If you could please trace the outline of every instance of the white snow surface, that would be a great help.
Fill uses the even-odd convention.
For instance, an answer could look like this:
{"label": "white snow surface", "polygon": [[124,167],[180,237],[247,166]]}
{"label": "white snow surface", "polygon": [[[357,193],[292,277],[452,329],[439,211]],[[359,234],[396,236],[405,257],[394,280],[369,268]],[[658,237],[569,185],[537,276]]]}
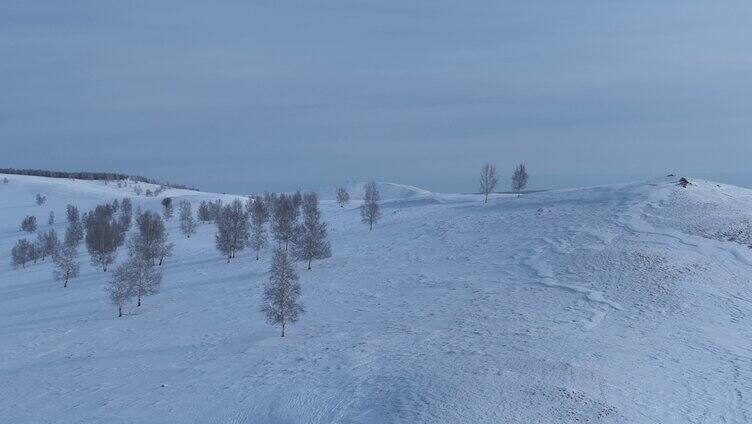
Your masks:
{"label": "white snow surface", "polygon": [[[14,270],[10,266],[10,248],[23,234],[17,229],[23,215],[34,214],[45,231],[49,212],[55,211],[59,236],[65,231],[65,204],[74,203],[84,212],[104,201],[130,196],[137,207],[159,209],[159,198],[135,197],[130,189],[96,182],[9,175],[9,184],[0,184],[0,423],[749,423],[752,418],[752,250],[723,236],[746,221],[752,210],[751,190],[697,180],[683,189],[670,178],[641,183],[535,193],[520,197],[495,195],[484,205],[480,195],[435,194],[409,186],[379,184],[384,190],[383,220],[371,231],[359,221],[358,200],[341,209],[329,197],[321,204],[332,244],[333,258],[314,263],[311,272],[297,265],[307,313],[280,339],[279,329],[266,324],[259,310],[271,252],[264,250],[258,263],[247,250],[229,265],[214,249],[214,225],[204,224],[190,240],[179,234],[176,217],[167,224],[177,250],[164,264],[164,289],[118,319],[103,290],[110,275],[90,265],[83,245],[79,251],[83,274],[65,288],[53,280],[50,261]],[[161,195],[194,202],[231,196],[170,189]],[[36,192],[49,197],[44,207],[33,204]]]}

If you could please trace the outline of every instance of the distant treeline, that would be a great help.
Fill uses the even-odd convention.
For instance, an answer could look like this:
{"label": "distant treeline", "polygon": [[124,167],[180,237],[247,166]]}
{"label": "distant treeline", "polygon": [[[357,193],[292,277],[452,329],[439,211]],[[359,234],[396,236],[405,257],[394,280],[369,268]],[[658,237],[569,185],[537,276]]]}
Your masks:
{"label": "distant treeline", "polygon": [[130,175],[118,173],[92,172],[85,172],[81,171],[77,172],[55,171],[36,169],[28,169],[0,168],[0,173],[5,174],[37,176],[53,178],[62,178],[88,180],[99,180],[108,181],[127,180],[166,186],[172,188],[199,191],[196,188],[180,184],[176,184],[136,175]]}

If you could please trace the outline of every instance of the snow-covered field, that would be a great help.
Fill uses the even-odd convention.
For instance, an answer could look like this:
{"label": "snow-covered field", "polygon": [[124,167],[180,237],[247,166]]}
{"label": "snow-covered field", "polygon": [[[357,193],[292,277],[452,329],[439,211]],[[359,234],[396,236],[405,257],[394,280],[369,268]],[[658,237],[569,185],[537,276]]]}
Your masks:
{"label": "snow-covered field", "polygon": [[[58,234],[65,232],[65,204],[76,203],[83,212],[104,201],[129,196],[145,209],[159,209],[159,198],[138,197],[112,184],[8,175],[9,184],[0,184],[0,423],[686,423],[752,423],[752,249],[728,239],[729,232],[745,226],[752,209],[752,191],[698,180],[686,189],[675,185],[675,177],[641,183],[535,193],[521,197],[495,195],[484,205],[480,196],[437,194],[406,186],[384,185],[383,219],[371,233],[360,221],[357,200],[341,210],[324,191],[323,213],[329,224],[333,258],[315,263],[311,272],[298,265],[307,313],[280,339],[279,330],[266,324],[259,310],[269,262],[269,250],[256,262],[247,250],[229,265],[213,247],[214,226],[202,224],[197,235],[187,240],[178,231],[176,217],[168,224],[177,252],[165,263],[163,290],[118,319],[103,290],[110,275],[92,267],[81,247],[82,275],[65,288],[53,280],[50,262],[12,270],[9,249],[23,234],[17,229],[23,215],[34,214],[45,231],[48,211],[55,210]],[[194,202],[232,196],[169,189],[161,195]],[[33,204],[37,192],[49,197],[44,207]]]}

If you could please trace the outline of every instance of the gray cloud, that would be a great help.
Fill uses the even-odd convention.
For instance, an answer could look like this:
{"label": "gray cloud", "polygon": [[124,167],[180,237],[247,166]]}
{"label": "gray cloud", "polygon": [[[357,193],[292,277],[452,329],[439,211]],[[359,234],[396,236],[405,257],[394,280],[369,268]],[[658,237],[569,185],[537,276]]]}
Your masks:
{"label": "gray cloud", "polygon": [[752,57],[745,53],[751,36],[752,6],[749,2],[671,1],[471,2],[445,1],[262,1],[188,2],[174,0],[158,2],[53,2],[3,1],[0,5],[0,137],[4,166],[116,170],[140,173],[226,191],[284,189],[371,178],[422,185],[435,190],[459,191],[475,189],[477,168],[488,159],[509,170],[515,161],[527,161],[536,187],[595,184],[662,174],[669,170],[720,177],[735,183],[752,184],[747,162],[752,150],[746,136],[752,132]]}

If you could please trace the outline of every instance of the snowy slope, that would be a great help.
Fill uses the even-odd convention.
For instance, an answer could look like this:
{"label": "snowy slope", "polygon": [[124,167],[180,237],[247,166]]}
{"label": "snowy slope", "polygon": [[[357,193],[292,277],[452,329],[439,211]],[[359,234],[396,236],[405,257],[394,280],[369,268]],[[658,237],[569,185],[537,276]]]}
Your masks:
{"label": "snowy slope", "polygon": [[[385,198],[384,218],[372,232],[359,222],[358,201],[342,209],[329,200],[321,205],[330,226],[333,258],[315,263],[311,272],[298,266],[307,312],[283,340],[258,312],[269,252],[257,263],[247,251],[228,265],[213,248],[213,227],[205,224],[189,241],[178,235],[176,218],[168,223],[177,253],[164,265],[164,290],[118,320],[103,291],[108,275],[91,267],[82,251],[82,276],[65,289],[52,281],[49,263],[12,271],[8,251],[21,234],[16,228],[25,214],[36,214],[44,230],[50,209],[64,222],[64,204],[74,202],[84,211],[102,201],[125,196],[127,190],[92,182],[9,176],[10,184],[0,186],[0,419],[10,423],[480,423],[501,422],[524,423],[744,423],[752,421],[752,249],[727,238],[752,213],[752,191],[696,180],[685,190],[668,178],[645,183],[537,193],[520,197],[497,195],[484,205],[480,196],[436,194],[396,184]],[[216,194],[171,190],[162,195],[195,200],[220,198]],[[156,208],[160,199],[136,198],[136,206]],[[48,195],[48,204],[39,208],[32,203],[37,192]]]}

